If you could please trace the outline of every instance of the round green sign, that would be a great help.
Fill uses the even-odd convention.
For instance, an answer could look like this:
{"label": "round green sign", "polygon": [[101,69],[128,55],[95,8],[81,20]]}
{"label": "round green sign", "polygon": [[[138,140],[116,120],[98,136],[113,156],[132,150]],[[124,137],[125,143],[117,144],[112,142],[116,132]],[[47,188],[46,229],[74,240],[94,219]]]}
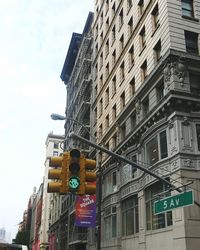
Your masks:
{"label": "round green sign", "polygon": [[79,189],[78,188],[80,185],[80,179],[78,177],[74,176],[72,176],[69,180],[69,188],[73,190]]}

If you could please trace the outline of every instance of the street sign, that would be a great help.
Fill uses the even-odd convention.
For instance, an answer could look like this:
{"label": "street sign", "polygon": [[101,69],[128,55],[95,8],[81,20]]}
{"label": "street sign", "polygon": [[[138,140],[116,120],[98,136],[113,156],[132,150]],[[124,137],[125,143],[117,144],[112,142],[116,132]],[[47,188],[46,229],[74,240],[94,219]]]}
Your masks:
{"label": "street sign", "polygon": [[170,211],[176,208],[183,207],[191,205],[195,204],[194,203],[194,198],[193,191],[191,190],[186,192],[185,192],[175,195],[164,198],[154,202],[154,213],[155,215],[158,214],[168,211]]}

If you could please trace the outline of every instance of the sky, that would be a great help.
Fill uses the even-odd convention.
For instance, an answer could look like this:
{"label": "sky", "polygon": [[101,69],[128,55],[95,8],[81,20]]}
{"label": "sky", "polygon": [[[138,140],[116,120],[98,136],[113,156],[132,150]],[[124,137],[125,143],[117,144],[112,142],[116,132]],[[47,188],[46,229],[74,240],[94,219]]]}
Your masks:
{"label": "sky", "polygon": [[1,158],[0,163],[0,227],[4,226],[7,232],[11,232],[13,239],[18,228],[18,223],[22,220],[23,212],[27,207],[29,198],[33,191],[34,185],[38,188],[43,179],[45,155],[46,152],[45,143],[48,133],[52,131],[56,134],[64,134],[64,121],[54,121],[50,119],[50,113],[58,113],[64,115],[66,100],[66,88],[60,77],[61,72],[67,52],[70,40],[73,32],[82,33],[89,11],[93,11],[93,0],[0,0],[0,154]]}

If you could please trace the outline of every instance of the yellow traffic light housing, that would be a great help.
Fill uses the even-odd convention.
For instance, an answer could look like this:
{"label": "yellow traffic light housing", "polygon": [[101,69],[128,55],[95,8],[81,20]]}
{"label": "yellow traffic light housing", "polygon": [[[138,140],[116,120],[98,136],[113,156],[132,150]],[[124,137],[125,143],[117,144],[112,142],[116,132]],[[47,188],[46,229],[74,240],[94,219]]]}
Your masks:
{"label": "yellow traffic light housing", "polygon": [[78,190],[80,186],[80,163],[82,156],[81,152],[77,149],[74,149],[70,151],[69,169],[68,184],[68,188],[69,192],[76,193]]}
{"label": "yellow traffic light housing", "polygon": [[64,152],[62,156],[56,157],[51,157],[50,160],[49,166],[56,168],[54,169],[50,169],[48,173],[48,179],[54,179],[58,181],[48,183],[47,191],[48,193],[52,193],[57,192],[62,194],[67,193],[67,179],[68,175],[69,157],[69,152]]}
{"label": "yellow traffic light housing", "polygon": [[94,171],[94,170],[96,167],[96,161],[91,159],[86,159],[84,155],[82,155],[80,162],[80,187],[77,194],[82,195],[88,194],[92,195],[96,194],[96,174]]}

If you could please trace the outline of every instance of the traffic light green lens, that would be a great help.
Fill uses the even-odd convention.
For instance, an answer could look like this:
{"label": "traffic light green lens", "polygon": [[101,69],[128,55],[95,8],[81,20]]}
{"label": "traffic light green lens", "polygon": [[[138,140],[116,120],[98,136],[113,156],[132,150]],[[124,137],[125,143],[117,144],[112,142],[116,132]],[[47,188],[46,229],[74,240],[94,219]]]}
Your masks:
{"label": "traffic light green lens", "polygon": [[74,190],[78,189],[78,188],[80,185],[80,181],[78,177],[73,176],[73,178],[72,176],[69,180],[69,185],[70,189]]}

